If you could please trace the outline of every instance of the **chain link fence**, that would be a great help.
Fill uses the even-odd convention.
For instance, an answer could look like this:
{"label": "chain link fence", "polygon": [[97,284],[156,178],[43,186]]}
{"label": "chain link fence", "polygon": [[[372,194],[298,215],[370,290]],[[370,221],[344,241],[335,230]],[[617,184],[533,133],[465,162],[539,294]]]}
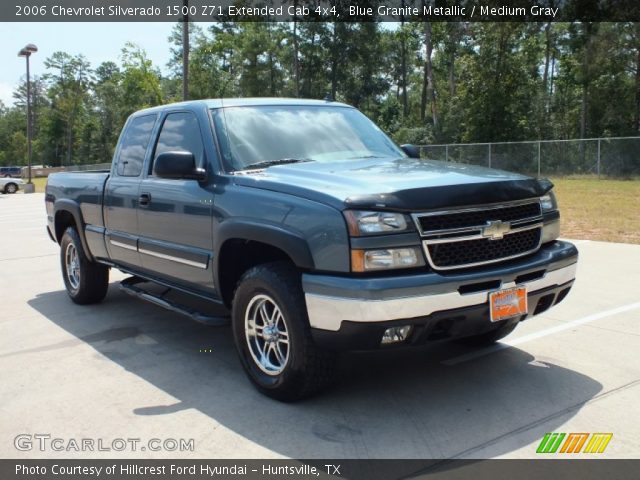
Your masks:
{"label": "chain link fence", "polygon": [[[110,170],[111,166],[111,163],[99,163],[101,164],[78,165],[74,165],[59,167],[46,167],[38,165],[32,167],[32,177],[36,178],[41,177],[46,177],[52,173],[68,171],[78,171],[101,170]],[[28,178],[28,167],[21,167],[21,178]]]}
{"label": "chain link fence", "polygon": [[106,163],[95,164],[87,165],[73,165],[64,167],[65,171],[77,171],[100,170],[111,170],[111,162]]}
{"label": "chain link fence", "polygon": [[536,176],[596,175],[600,177],[625,178],[640,177],[640,137],[612,137],[587,139],[484,143],[428,145],[419,146],[423,158],[486,166]]}
{"label": "chain link fence", "polygon": [[[640,178],[640,137],[611,137],[605,138],[511,142],[426,145],[419,145],[422,158],[486,166],[536,176],[544,176],[595,175],[599,177],[622,178]],[[32,168],[33,176],[45,176],[55,171],[107,170],[111,167],[110,163],[89,165],[76,165],[52,168],[45,168],[38,166]],[[26,167],[23,167],[23,177],[27,175]]]}

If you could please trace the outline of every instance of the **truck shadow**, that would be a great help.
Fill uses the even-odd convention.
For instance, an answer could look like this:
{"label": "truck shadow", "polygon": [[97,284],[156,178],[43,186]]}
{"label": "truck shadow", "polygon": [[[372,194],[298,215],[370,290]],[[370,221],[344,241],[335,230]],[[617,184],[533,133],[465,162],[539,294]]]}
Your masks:
{"label": "truck shadow", "polygon": [[[602,385],[591,378],[560,365],[552,358],[535,358],[524,350],[512,348],[452,366],[441,364],[444,360],[469,352],[468,348],[448,343],[438,344],[426,348],[346,355],[341,362],[341,375],[335,387],[319,396],[296,404],[282,404],[264,397],[252,388],[237,359],[229,327],[207,327],[149,304],[132,299],[112,284],[106,301],[99,306],[83,307],[72,304],[64,291],[44,293],[29,301],[29,305],[75,337],[56,344],[9,354],[20,355],[70,348],[79,344],[88,344],[98,353],[179,400],[169,405],[142,404],[131,407],[136,416],[161,416],[195,408],[210,418],[212,423],[194,432],[197,457],[219,457],[211,432],[219,424],[259,446],[253,456],[261,456],[260,449],[291,458],[448,458],[455,456],[474,458],[502,455],[539,441],[544,434],[559,428],[602,389]],[[525,455],[533,455],[535,446],[531,446]]]}

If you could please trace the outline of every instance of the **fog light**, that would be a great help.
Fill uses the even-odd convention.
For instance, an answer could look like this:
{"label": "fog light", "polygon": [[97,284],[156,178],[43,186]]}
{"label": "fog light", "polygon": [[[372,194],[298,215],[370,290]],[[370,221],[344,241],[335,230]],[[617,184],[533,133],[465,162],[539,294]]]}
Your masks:
{"label": "fog light", "polygon": [[408,337],[412,329],[412,325],[407,325],[400,327],[393,327],[386,329],[382,337],[381,344],[386,344],[397,343],[405,341]]}

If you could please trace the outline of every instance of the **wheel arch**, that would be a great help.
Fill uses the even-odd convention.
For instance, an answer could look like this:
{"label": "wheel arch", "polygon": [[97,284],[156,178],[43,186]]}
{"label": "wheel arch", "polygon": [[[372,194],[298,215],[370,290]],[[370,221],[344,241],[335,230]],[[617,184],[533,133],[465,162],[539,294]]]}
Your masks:
{"label": "wheel arch", "polygon": [[301,270],[313,270],[314,262],[306,240],[296,233],[275,225],[266,225],[252,222],[228,221],[221,226],[215,238],[214,281],[220,295],[225,304],[230,308],[235,287],[242,274],[252,267],[257,265],[274,261],[287,261]]}
{"label": "wheel arch", "polygon": [[84,223],[81,211],[79,205],[71,200],[66,199],[62,199],[55,202],[54,207],[54,233],[57,243],[60,244],[63,236],[67,228],[72,226],[76,228],[85,254],[90,261],[93,261],[93,257],[88,247],[84,229]]}

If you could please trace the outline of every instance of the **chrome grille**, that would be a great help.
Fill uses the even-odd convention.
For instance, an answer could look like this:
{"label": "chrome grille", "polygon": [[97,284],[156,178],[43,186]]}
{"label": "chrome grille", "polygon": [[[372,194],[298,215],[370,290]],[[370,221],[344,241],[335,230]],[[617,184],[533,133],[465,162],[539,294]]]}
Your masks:
{"label": "chrome grille", "polygon": [[540,204],[537,202],[518,205],[504,206],[482,210],[464,210],[457,213],[451,213],[428,215],[420,217],[420,224],[421,230],[425,232],[477,226],[484,225],[489,221],[500,220],[504,222],[509,221],[517,221],[525,218],[538,217],[541,215]]}
{"label": "chrome grille", "polygon": [[536,251],[540,245],[542,229],[542,218],[540,202],[536,199],[496,205],[488,205],[444,211],[426,212],[412,215],[423,240],[424,252],[431,267],[436,270],[446,270],[471,267],[513,259]]}

